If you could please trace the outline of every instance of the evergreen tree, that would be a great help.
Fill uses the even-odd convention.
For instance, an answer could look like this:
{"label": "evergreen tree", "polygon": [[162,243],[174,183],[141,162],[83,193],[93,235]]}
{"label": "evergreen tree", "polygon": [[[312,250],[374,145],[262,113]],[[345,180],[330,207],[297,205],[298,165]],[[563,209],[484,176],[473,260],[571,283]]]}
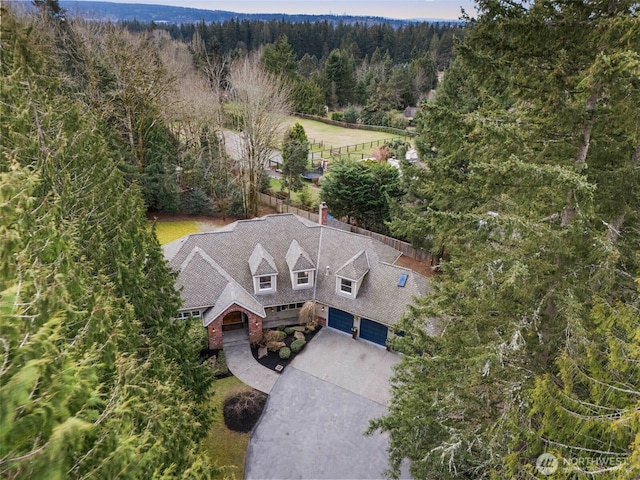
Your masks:
{"label": "evergreen tree", "polygon": [[385,162],[381,163],[373,161],[361,162],[342,160],[332,165],[329,173],[321,184],[321,199],[326,202],[330,212],[337,217],[348,217],[349,221],[354,220],[358,226],[384,234],[388,233],[387,223],[390,219],[390,201],[402,195],[399,173],[397,169]]}
{"label": "evergreen tree", "polygon": [[354,81],[354,72],[353,63],[347,55],[339,49],[334,49],[329,55],[325,63],[324,70],[324,86],[327,99],[331,99],[334,107],[344,106],[352,101]]}
{"label": "evergreen tree", "polygon": [[[538,376],[530,395],[532,408],[533,428],[529,438],[528,453],[533,456],[539,451],[551,452],[557,458],[558,466],[553,478],[637,478],[640,473],[640,448],[638,444],[637,398],[640,394],[640,349],[637,330],[640,323],[640,312],[635,304],[609,304],[607,300],[595,298],[593,307],[583,323],[574,327],[575,331],[556,360],[557,373]],[[520,471],[522,461],[515,453],[507,459],[513,463],[508,467],[515,472]]]}
{"label": "evergreen tree", "polygon": [[[479,1],[480,14],[458,49],[458,65],[447,74],[434,103],[425,107],[418,147],[427,167],[393,225],[394,232],[407,232],[447,257],[429,295],[419,300],[397,328],[406,334],[397,338],[397,347],[406,352],[394,381],[390,414],[371,425],[391,433],[392,474],[397,474],[403,458],[410,458],[412,475],[421,478],[525,478],[535,474],[535,459],[547,449],[570,463],[560,463],[565,477],[581,473],[563,469],[577,458],[619,459],[612,469],[593,468],[588,478],[637,478],[637,421],[630,412],[637,411],[638,372],[630,366],[621,375],[613,370],[628,358],[634,366],[629,325],[637,325],[638,296],[634,283],[640,239],[637,228],[640,200],[636,186],[640,184],[638,124],[627,119],[639,117],[640,24],[633,2],[582,2],[536,1],[526,7],[518,2]],[[621,325],[611,323],[617,313]]]}
{"label": "evergreen tree", "polygon": [[296,59],[286,35],[278,40],[275,44],[270,44],[265,46],[262,54],[261,61],[266,71],[270,73],[291,81],[296,79],[298,66]]}
{"label": "evergreen tree", "polygon": [[147,230],[144,205],[137,186],[128,186],[109,151],[111,130],[97,119],[97,115],[65,88],[57,57],[50,56],[50,40],[46,28],[35,29],[3,10],[0,96],[2,144],[0,148],[0,269],[0,354],[3,360],[0,372],[0,474],[7,478],[176,478],[207,478],[213,471],[210,461],[199,452],[198,439],[204,435],[211,413],[205,404],[211,383],[209,372],[197,360],[198,345],[189,343],[184,323],[174,321],[180,299],[153,232]]}
{"label": "evergreen tree", "polygon": [[282,171],[283,175],[282,182],[282,187],[296,192],[302,189],[303,185],[301,176],[306,170],[308,162],[309,150],[309,145],[307,137],[303,127],[300,123],[296,122],[292,127],[285,132],[282,150],[282,156],[283,162]]}
{"label": "evergreen tree", "polygon": [[427,53],[418,58],[412,60],[410,64],[410,71],[415,83],[416,93],[418,97],[425,97],[431,90],[436,88],[437,84],[437,71],[435,63],[429,54]]}
{"label": "evergreen tree", "polygon": [[318,60],[315,56],[313,58],[309,53],[305,53],[302,57],[298,63],[298,70],[299,74],[305,78],[310,78],[319,71],[320,68]]}
{"label": "evergreen tree", "polygon": [[324,108],[326,101],[324,93],[322,89],[315,80],[301,78],[296,81],[293,88],[292,97],[293,105],[295,112],[321,116],[325,114]]}

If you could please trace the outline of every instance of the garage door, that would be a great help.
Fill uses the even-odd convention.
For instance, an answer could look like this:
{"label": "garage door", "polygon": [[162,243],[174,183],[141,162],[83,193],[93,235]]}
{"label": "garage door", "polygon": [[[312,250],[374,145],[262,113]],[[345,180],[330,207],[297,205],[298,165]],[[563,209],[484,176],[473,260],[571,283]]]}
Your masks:
{"label": "garage door", "polygon": [[351,333],[351,329],[353,325],[353,315],[347,312],[337,309],[329,308],[328,326],[343,332]]}
{"label": "garage door", "polygon": [[387,344],[386,343],[388,332],[388,327],[382,324],[381,324],[364,318],[360,320],[360,338],[383,346]]}

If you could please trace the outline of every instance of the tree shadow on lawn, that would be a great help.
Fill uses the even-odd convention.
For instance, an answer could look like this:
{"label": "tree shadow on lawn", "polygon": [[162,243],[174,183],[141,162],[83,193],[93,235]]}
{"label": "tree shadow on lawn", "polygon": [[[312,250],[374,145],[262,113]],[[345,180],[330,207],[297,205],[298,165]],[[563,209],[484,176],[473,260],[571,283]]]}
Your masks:
{"label": "tree shadow on lawn", "polygon": [[[298,354],[302,353],[309,343],[321,329],[322,327],[318,325],[314,330],[304,332],[306,343],[300,352],[295,352],[291,351],[290,357],[286,359],[280,358],[278,351],[268,351],[267,355],[259,359],[258,357],[259,344],[251,344],[251,350],[253,355],[257,362],[258,362],[265,367],[280,373],[291,363]],[[287,335],[283,341],[288,348],[292,344],[296,339],[293,333]],[[305,327],[302,325],[297,325],[291,326],[288,328],[299,327]],[[282,368],[277,368],[278,366],[282,366]],[[272,329],[275,330],[282,330],[281,329]]]}

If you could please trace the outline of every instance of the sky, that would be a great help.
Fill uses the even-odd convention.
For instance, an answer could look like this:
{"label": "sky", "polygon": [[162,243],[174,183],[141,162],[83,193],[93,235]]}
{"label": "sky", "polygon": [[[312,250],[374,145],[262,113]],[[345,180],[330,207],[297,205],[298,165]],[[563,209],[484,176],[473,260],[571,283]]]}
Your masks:
{"label": "sky", "polygon": [[461,6],[470,16],[475,13],[473,0],[321,0],[174,0],[104,0],[109,2],[122,3],[155,4],[179,6],[213,10],[221,10],[242,13],[274,13],[297,14],[337,14],[379,16],[397,19],[419,19],[423,18],[444,19],[458,19],[461,14]]}

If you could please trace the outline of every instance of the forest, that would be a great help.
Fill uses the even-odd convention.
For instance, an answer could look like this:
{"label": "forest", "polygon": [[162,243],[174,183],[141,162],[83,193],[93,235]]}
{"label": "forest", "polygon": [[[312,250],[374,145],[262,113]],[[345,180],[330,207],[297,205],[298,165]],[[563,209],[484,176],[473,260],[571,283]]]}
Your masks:
{"label": "forest", "polygon": [[[392,121],[387,114],[391,111],[417,105],[437,84],[437,71],[445,71],[454,56],[454,39],[464,37],[464,26],[460,24],[413,22],[398,27],[385,23],[369,25],[365,23],[302,22],[246,20],[235,19],[222,22],[148,25],[133,21],[120,23],[131,32],[143,32],[151,29],[167,31],[171,38],[191,45],[197,54],[197,61],[218,63],[226,59],[264,50],[267,66],[272,73],[284,74],[293,84],[293,110],[300,113],[323,115],[325,106],[333,110],[353,105],[361,107],[361,122],[367,124],[392,126]],[[402,123],[393,126],[405,127]]]}
{"label": "forest", "polygon": [[[216,25],[132,28],[67,18],[56,0],[35,0],[36,10],[28,14],[2,6],[0,65],[0,473],[3,478],[211,478],[221,467],[200,446],[213,414],[207,401],[217,387],[209,369],[197,360],[203,330],[175,320],[181,300],[145,214],[153,210],[252,217],[256,215],[268,157],[274,148],[283,148],[285,183],[296,188],[294,169],[308,145],[298,126],[281,132],[281,119],[293,111],[324,115],[326,107],[361,124],[393,123],[392,111],[420,103],[414,142],[421,160],[391,174],[379,163],[339,162],[326,192],[339,191],[357,175],[381,201],[377,216],[363,208],[363,222],[407,240],[441,258],[427,296],[417,298],[397,327],[391,346],[404,354],[394,377],[388,415],[372,421],[370,430],[389,434],[390,478],[397,477],[406,458],[413,478],[440,479],[542,478],[552,465],[554,479],[636,479],[640,474],[640,29],[638,3],[628,0],[536,0],[531,2],[478,0],[478,17],[468,18],[465,27],[420,24],[396,29],[382,26],[232,22]],[[226,155],[224,130],[239,131],[241,162]],[[435,73],[447,68],[440,83]]]}
{"label": "forest", "polygon": [[[455,22],[449,23],[408,22],[399,26],[384,22],[373,24],[355,21],[347,22],[312,21],[292,22],[283,19],[266,21],[262,20],[233,19],[222,22],[167,24],[153,24],[154,28],[166,29],[173,39],[189,42],[197,32],[209,51],[221,53],[229,53],[235,50],[246,51],[258,50],[265,45],[276,43],[282,36],[288,38],[297,62],[307,55],[319,62],[335,49],[347,50],[353,61],[358,63],[371,58],[377,50],[383,54],[388,53],[394,65],[407,63],[429,51],[437,67],[441,71],[447,68],[454,56],[454,38],[462,36],[464,31],[464,25]],[[140,32],[149,28],[148,24],[131,21],[120,23],[129,30]]]}
{"label": "forest", "polygon": [[[269,188],[261,169],[249,167],[252,178],[248,185],[242,166],[228,157],[223,131],[229,128],[249,132],[230,106],[244,80],[237,77],[242,59],[248,56],[271,76],[279,79],[270,91],[281,89],[281,112],[297,112],[332,118],[351,123],[406,128],[407,122],[402,113],[405,107],[418,105],[437,85],[438,64],[443,69],[453,57],[453,37],[463,33],[461,26],[419,23],[393,29],[390,25],[294,24],[278,21],[229,21],[216,24],[148,25],[132,22],[117,25],[68,18],[57,2],[42,1],[35,4],[53,7],[55,20],[72,26],[56,44],[69,76],[88,101],[114,130],[111,145],[122,160],[119,166],[126,180],[140,186],[147,211],[217,214],[223,216],[245,216],[255,209],[255,190]],[[256,152],[256,159],[274,149],[282,150],[283,132],[276,129],[264,138],[251,138],[252,145],[240,146],[240,150]],[[318,40],[324,47],[316,53],[304,50],[305,41],[311,49]],[[254,81],[272,82],[254,69]],[[263,118],[274,117],[278,109],[273,107]],[[236,86],[229,80],[235,76]],[[256,150],[257,141],[263,144]]]}

